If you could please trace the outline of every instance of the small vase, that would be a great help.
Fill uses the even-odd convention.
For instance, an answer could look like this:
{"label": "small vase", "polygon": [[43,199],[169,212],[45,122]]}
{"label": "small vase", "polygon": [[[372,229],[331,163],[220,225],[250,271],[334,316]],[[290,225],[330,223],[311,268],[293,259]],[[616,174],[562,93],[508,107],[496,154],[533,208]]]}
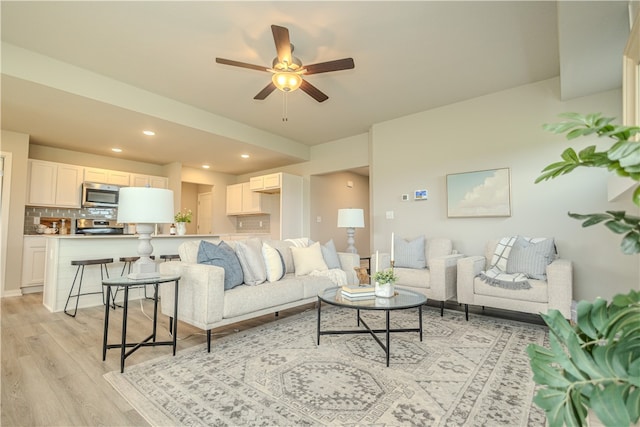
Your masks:
{"label": "small vase", "polygon": [[374,292],[377,297],[389,298],[394,296],[395,292],[395,288],[394,283],[378,284],[380,283],[376,282]]}
{"label": "small vase", "polygon": [[186,223],[184,222],[177,222],[176,225],[176,230],[178,235],[185,235],[186,233]]}

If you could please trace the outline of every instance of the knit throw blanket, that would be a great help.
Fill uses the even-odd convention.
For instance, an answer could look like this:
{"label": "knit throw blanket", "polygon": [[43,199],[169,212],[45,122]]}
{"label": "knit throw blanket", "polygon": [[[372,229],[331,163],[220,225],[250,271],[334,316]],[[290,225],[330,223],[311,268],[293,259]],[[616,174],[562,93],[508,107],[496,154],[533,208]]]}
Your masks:
{"label": "knit throw blanket", "polygon": [[530,289],[531,287],[528,281],[528,275],[521,273],[507,273],[507,264],[508,258],[514,243],[516,242],[517,236],[502,238],[497,245],[491,263],[491,268],[486,271],[482,271],[479,276],[489,285],[509,289]]}
{"label": "knit throw blanket", "polygon": [[317,276],[326,277],[332,281],[336,286],[340,286],[347,285],[347,277],[346,272],[340,269],[331,269],[327,270],[313,270],[308,274],[312,276]]}

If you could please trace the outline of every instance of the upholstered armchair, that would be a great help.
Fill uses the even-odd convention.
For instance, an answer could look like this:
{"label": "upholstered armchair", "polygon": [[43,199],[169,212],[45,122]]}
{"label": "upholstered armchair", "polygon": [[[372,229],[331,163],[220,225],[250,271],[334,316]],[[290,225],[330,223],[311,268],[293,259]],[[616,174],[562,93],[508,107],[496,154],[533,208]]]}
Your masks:
{"label": "upholstered armchair", "polygon": [[[558,257],[552,239],[550,244],[553,248],[553,253],[543,264],[539,264],[540,258],[529,249],[515,251],[509,254],[509,250],[503,251],[502,266],[509,265],[505,272],[506,280],[517,279],[518,274],[525,274],[528,285],[520,287],[512,284],[498,285],[503,276],[490,273],[496,260],[496,253],[500,251],[500,246],[504,239],[487,242],[484,256],[470,256],[458,260],[457,271],[457,301],[465,305],[465,314],[468,321],[468,304],[537,314],[546,313],[553,308],[559,310],[565,318],[571,319],[572,287],[572,262]],[[539,274],[532,273],[528,274],[521,270],[534,269],[537,256]]]}
{"label": "upholstered armchair", "polygon": [[[440,301],[441,316],[443,316],[445,301],[455,299],[456,295],[456,285],[457,261],[464,256],[453,252],[452,240],[445,238],[426,238],[422,236],[407,242],[396,236],[394,241],[395,259],[394,273],[398,278],[394,285],[424,294],[429,299]],[[378,256],[378,271],[390,267],[390,254],[381,252]],[[376,270],[375,261],[377,254],[373,254],[371,260],[372,275]]]}

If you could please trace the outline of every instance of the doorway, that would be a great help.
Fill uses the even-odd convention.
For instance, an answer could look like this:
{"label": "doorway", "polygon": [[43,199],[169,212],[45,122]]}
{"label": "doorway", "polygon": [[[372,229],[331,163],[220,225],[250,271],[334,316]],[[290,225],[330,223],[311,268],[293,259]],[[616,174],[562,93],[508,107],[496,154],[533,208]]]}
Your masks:
{"label": "doorway", "polygon": [[213,222],[213,200],[211,191],[204,193],[198,193],[197,200],[197,234],[213,234],[212,226]]}

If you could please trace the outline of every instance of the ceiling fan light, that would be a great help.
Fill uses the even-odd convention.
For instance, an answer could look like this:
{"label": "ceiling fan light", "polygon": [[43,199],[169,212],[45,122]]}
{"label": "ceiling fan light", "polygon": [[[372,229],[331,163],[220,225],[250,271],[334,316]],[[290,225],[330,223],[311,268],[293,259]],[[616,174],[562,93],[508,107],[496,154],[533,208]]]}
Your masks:
{"label": "ceiling fan light", "polygon": [[272,81],[277,88],[282,91],[287,92],[293,91],[299,88],[302,82],[302,78],[299,74],[292,72],[276,72],[272,77]]}

